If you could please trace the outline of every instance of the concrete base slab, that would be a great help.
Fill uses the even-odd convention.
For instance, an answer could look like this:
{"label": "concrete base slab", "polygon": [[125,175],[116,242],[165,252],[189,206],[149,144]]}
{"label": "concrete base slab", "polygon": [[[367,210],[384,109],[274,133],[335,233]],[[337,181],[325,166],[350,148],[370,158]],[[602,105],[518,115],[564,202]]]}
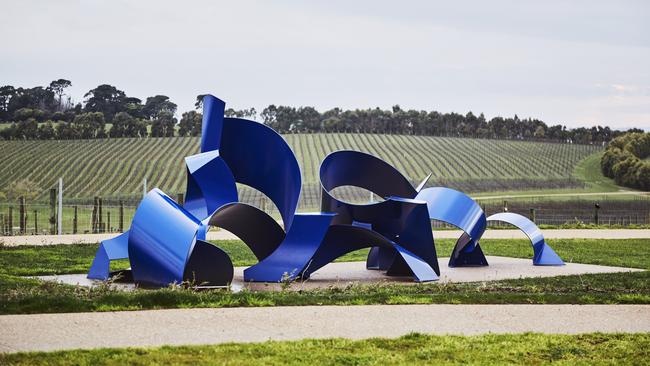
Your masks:
{"label": "concrete base slab", "polygon": [[[531,259],[491,256],[487,256],[489,267],[463,267],[451,268],[447,266],[448,258],[439,258],[441,273],[440,283],[480,282],[535,277],[548,277],[595,273],[609,273],[643,271],[639,269],[572,263],[568,263],[564,266],[534,266]],[[313,274],[311,278],[305,281],[292,283],[288,288],[293,290],[338,287],[342,287],[352,284],[389,284],[393,283],[408,284],[415,283],[411,277],[388,277],[381,271],[367,270],[364,262],[335,262],[327,265]],[[243,281],[243,272],[246,267],[236,267],[233,282],[231,287],[233,291],[240,291],[245,288],[256,291],[275,290],[283,289],[281,284],[258,283],[247,283]],[[87,279],[85,274],[73,274],[71,275],[37,276],[36,278],[74,285],[88,286],[99,285],[100,282]],[[115,283],[116,288],[127,290],[135,288],[133,284]]]}

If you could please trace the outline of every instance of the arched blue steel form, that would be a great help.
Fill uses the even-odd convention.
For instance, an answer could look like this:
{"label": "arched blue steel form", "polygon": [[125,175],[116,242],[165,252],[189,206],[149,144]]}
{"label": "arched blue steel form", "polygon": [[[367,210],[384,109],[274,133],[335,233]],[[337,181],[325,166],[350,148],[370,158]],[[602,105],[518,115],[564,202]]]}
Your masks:
{"label": "arched blue steel form", "polygon": [[558,266],[566,264],[562,260],[545,241],[541,232],[537,226],[530,220],[522,215],[507,212],[492,215],[487,218],[487,221],[499,221],[508,223],[515,226],[525,233],[531,242],[534,251],[533,262],[534,265],[547,266]]}
{"label": "arched blue steel form", "polygon": [[244,271],[245,281],[268,282],[277,282],[299,278],[306,279],[314,272],[335,259],[347,253],[369,247],[380,247],[389,249],[396,254],[389,275],[410,275],[420,282],[438,280],[439,271],[425,203],[411,200],[404,202],[399,199],[388,198],[394,213],[378,224],[383,227],[399,234],[393,235],[394,241],[366,227],[351,225],[331,225],[336,213],[296,214],[294,225],[281,245],[268,257]]}
{"label": "arched blue steel form", "polygon": [[439,187],[434,187],[421,190],[417,195],[415,199],[426,201],[430,219],[442,221],[455,226],[463,230],[465,234],[458,240],[449,260],[449,267],[464,266],[484,266],[488,265],[487,261],[478,243],[486,228],[486,218],[480,206],[468,196],[461,192],[449,188]]}
{"label": "arched blue steel form", "polygon": [[[268,196],[278,209],[283,220],[285,230],[289,231],[298,203],[301,186],[301,177],[299,165],[289,146],[281,136],[270,128],[260,123],[240,118],[224,118],[225,103],[212,95],[206,95],[203,99],[203,106],[204,110],[201,141],[201,152],[206,153],[218,149],[218,154],[230,171],[234,180],[239,183],[245,184],[258,190]],[[230,189],[229,177],[224,173],[227,183],[219,183],[213,180],[207,181],[206,184],[220,184]],[[232,199],[232,195],[221,188],[222,195],[226,196],[231,202],[236,202],[237,198]]]}
{"label": "arched blue steel form", "polygon": [[[426,202],[392,196],[397,195],[412,197],[416,195],[415,189],[397,170],[382,160],[368,154],[352,151],[340,151],[328,155],[321,166],[321,181],[323,192],[321,214],[296,214],[294,224],[281,244],[271,255],[244,271],[245,281],[275,282],[294,279],[298,277],[306,278],[313,272],[343,254],[366,247],[375,247],[385,249],[381,256],[389,275],[412,275],[419,281],[430,281],[438,279],[439,269],[427,210]],[[386,201],[364,205],[356,205],[338,200],[330,194],[330,190],[343,185],[351,185],[367,189],[385,198]]]}
{"label": "arched blue steel form", "polygon": [[270,198],[278,209],[283,220],[285,232],[290,229],[294,214],[298,206],[301,185],[300,168],[291,148],[283,138],[270,128],[260,123],[238,118],[225,118],[223,128],[223,138],[220,151],[222,157],[230,168],[236,181],[247,185],[258,190]]}
{"label": "arched blue steel form", "polygon": [[[385,216],[386,209],[390,209],[395,205],[392,203],[381,202],[365,204],[354,204],[342,201],[334,197],[330,192],[337,187],[346,186],[356,186],[370,191],[383,198],[394,197],[400,197],[408,199],[415,197],[417,192],[408,180],[396,169],[391,165],[372,155],[361,152],[344,150],[331,153],[323,161],[320,167],[321,197],[321,212],[335,212],[339,215],[334,219],[334,224],[363,225],[376,231],[388,238],[397,234],[379,226],[378,222]],[[404,263],[394,258],[399,258],[396,251],[386,246],[371,247],[367,262],[367,269],[374,269],[387,270],[391,273],[396,271],[397,265]],[[437,262],[434,266],[438,275]]]}
{"label": "arched blue steel form", "polygon": [[414,253],[374,231],[366,228],[352,225],[332,225],[328,231],[321,246],[315,252],[302,273],[302,278],[308,278],[312,273],[338,258],[350,252],[369,247],[378,247],[391,249],[399,255],[400,260],[404,262],[407,270],[388,274],[402,276],[413,276],[417,282],[425,282],[439,280],[439,275],[431,265]]}
{"label": "arched blue steel form", "polygon": [[383,198],[390,196],[408,198],[414,198],[417,192],[406,178],[396,169],[391,165],[372,155],[356,151],[343,150],[331,153],[322,161],[319,172],[322,194],[321,211],[328,211],[340,213],[337,220],[355,220],[345,213],[336,211],[341,207],[354,205],[334,198],[330,193],[334,188],[344,186],[354,186],[366,189]]}

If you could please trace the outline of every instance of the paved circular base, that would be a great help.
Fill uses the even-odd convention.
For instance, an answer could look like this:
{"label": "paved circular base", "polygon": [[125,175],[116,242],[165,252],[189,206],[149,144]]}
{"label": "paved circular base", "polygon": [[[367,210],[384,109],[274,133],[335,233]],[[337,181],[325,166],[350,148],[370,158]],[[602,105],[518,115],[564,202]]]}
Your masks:
{"label": "paved circular base", "polygon": [[[548,277],[595,273],[605,273],[643,271],[639,269],[572,263],[568,263],[564,266],[534,266],[531,259],[527,259],[491,256],[486,256],[490,265],[486,267],[461,267],[451,268],[447,266],[448,258],[439,258],[441,273],[440,281],[434,283],[480,282],[533,277]],[[233,291],[240,291],[245,288],[256,291],[266,291],[286,289],[296,290],[335,287],[343,287],[353,284],[389,284],[393,283],[408,284],[415,284],[411,277],[397,277],[387,276],[381,271],[369,270],[365,269],[365,262],[335,262],[327,265],[316,272],[308,280],[295,282],[287,286],[275,283],[247,283],[243,281],[243,272],[246,267],[236,267],[231,287]],[[72,275],[40,276],[36,277],[45,280],[51,280],[67,284],[87,286],[97,285],[99,282],[87,279],[85,274],[74,274]],[[135,288],[133,284],[114,283],[116,287],[127,290]]]}

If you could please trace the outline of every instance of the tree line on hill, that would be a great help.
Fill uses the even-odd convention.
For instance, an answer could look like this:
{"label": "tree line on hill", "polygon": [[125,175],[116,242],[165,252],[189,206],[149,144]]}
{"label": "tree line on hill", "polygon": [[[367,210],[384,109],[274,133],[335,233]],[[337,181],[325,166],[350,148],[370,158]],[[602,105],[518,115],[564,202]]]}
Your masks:
{"label": "tree line on hill", "polygon": [[617,184],[633,188],[650,191],[650,132],[648,133],[628,133],[613,139],[609,144],[601,159],[601,169],[604,175],[614,179]]}
{"label": "tree line on hill", "polygon": [[[60,79],[51,82],[47,87],[22,88],[8,85],[0,87],[0,123],[9,124],[0,130],[0,139],[11,140],[38,139],[79,139],[133,137],[198,136],[201,132],[201,114],[195,110],[182,113],[179,121],[176,117],[177,107],[166,95],[149,96],[144,100],[130,96],[115,86],[103,84],[85,93],[83,102],[75,104],[65,91],[73,84],[68,80]],[[352,132],[363,133],[398,134],[533,140],[590,144],[607,142],[624,132],[600,126],[569,129],[559,124],[550,126],[538,119],[513,117],[497,117],[487,120],[482,113],[477,116],[471,112],[465,114],[430,111],[405,110],[396,104],[391,110],[373,109],[343,110],[336,107],[322,113],[312,107],[296,107],[269,105],[259,115],[264,123],[280,133]],[[241,110],[227,109],[226,116],[256,119],[257,111],[253,108]],[[201,107],[203,95],[198,95],[195,106],[198,111]],[[634,133],[642,130],[629,130]]]}

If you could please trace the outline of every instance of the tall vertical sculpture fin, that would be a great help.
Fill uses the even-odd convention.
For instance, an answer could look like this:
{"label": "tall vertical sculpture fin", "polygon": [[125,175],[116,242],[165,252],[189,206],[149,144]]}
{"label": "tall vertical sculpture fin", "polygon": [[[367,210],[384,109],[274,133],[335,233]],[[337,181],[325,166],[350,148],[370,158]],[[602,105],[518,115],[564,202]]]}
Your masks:
{"label": "tall vertical sculpture fin", "polygon": [[223,123],[225,108],[225,102],[211,95],[205,95],[203,98],[203,114],[200,152],[219,150],[221,144]]}

